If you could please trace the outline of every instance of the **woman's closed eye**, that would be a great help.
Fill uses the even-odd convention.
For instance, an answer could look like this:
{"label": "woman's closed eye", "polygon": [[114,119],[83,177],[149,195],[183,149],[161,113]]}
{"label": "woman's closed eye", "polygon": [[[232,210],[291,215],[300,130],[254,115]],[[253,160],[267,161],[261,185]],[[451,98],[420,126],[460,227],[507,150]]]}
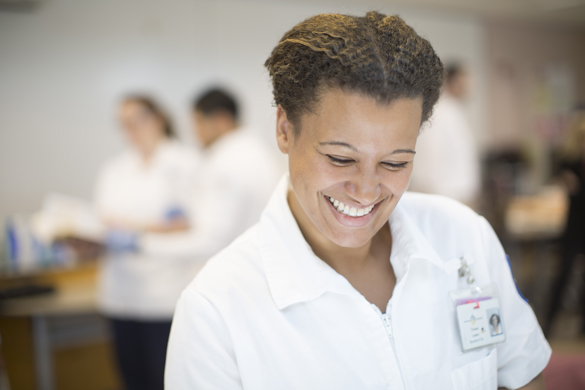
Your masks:
{"label": "woman's closed eye", "polygon": [[352,159],[351,159],[336,157],[331,155],[327,155],[327,156],[332,164],[333,163],[335,165],[342,166],[346,166],[356,161]]}
{"label": "woman's closed eye", "polygon": [[383,165],[389,169],[393,170],[397,170],[403,168],[405,168],[408,164],[409,162],[396,163],[388,162],[382,162],[382,166]]}
{"label": "woman's closed eye", "polygon": [[[355,160],[347,158],[337,157],[338,156],[326,155],[332,164],[339,166],[346,166],[351,164],[355,162]],[[407,166],[409,162],[394,163],[392,162],[381,162],[382,165],[388,169],[392,170],[396,170],[401,169]]]}

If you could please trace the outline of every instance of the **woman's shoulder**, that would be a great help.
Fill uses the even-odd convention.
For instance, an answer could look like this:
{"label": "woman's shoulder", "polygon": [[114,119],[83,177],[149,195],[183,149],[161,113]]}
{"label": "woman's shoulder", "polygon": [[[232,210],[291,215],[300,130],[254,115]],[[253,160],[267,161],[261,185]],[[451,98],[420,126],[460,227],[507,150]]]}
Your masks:
{"label": "woman's shoulder", "polygon": [[163,144],[161,149],[164,160],[170,163],[174,164],[187,165],[196,164],[198,160],[198,154],[196,150],[192,147],[177,140],[168,140]]}
{"label": "woman's shoulder", "polygon": [[474,210],[462,203],[456,200],[440,195],[427,194],[414,192],[406,192],[400,200],[400,206],[407,211],[410,216],[416,218],[426,218],[450,221],[454,223],[462,223],[475,222],[479,216]]}
{"label": "woman's shoulder", "polygon": [[431,244],[436,248],[452,249],[465,247],[481,241],[483,218],[470,208],[462,203],[445,196],[408,192],[403,195],[399,205],[401,210]]}
{"label": "woman's shoulder", "polygon": [[130,150],[126,149],[110,156],[100,165],[100,174],[114,174],[120,171],[133,164],[135,158],[135,154]]}
{"label": "woman's shoulder", "polygon": [[433,253],[444,262],[445,269],[460,263],[451,262],[464,256],[470,264],[474,264],[476,280],[489,281],[490,267],[500,267],[502,259],[505,263],[505,256],[500,259],[489,255],[500,247],[499,241],[489,226],[488,222],[469,207],[455,200],[443,196],[414,193],[406,193],[398,204],[399,216],[414,233],[414,237],[425,243],[423,247],[430,248]]}

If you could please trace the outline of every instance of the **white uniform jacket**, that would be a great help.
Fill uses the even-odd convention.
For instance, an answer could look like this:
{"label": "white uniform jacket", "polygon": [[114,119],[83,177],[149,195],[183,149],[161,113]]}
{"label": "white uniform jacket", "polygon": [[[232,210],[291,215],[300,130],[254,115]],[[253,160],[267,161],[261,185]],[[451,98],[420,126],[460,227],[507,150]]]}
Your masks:
{"label": "white uniform jacket", "polygon": [[[193,150],[175,141],[166,141],[158,146],[150,162],[145,166],[140,155],[131,149],[105,163],[97,179],[94,198],[97,211],[102,219],[120,221],[138,230],[148,226],[162,223],[169,210],[176,207],[187,208],[196,170],[197,160]],[[99,289],[99,303],[105,314],[118,318],[149,319],[155,320],[160,319],[170,320],[181,292],[195,276],[201,265],[162,251],[156,254],[138,253],[109,254],[101,266]]]}
{"label": "white uniform jacket", "polygon": [[[405,193],[389,219],[393,241],[390,260],[397,278],[397,284],[384,315],[351,286],[347,280],[314,255],[301,233],[287,203],[288,178],[283,178],[263,214],[260,222],[212,259],[183,293],[177,306],[167,355],[166,386],[167,390],[200,389],[292,389],[348,389],[469,390],[496,389],[498,385],[515,389],[528,383],[545,368],[551,353],[531,308],[518,294],[502,247],[487,221],[459,203],[440,196]],[[460,256],[465,256],[479,284],[495,283],[499,289],[502,319],[507,339],[502,344],[462,353],[454,306],[448,293],[466,285],[458,273]]]}

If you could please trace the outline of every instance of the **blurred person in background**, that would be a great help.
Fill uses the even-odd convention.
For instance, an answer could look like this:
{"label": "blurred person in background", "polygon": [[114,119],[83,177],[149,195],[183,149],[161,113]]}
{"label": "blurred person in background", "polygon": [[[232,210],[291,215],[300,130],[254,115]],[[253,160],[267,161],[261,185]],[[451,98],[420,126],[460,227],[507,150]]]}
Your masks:
{"label": "blurred person in background", "polygon": [[[545,335],[550,335],[556,317],[561,307],[562,298],[579,254],[585,255],[585,107],[580,107],[575,112],[567,132],[567,137],[562,151],[559,174],[557,178],[566,189],[569,196],[569,209],[565,228],[561,238],[561,249],[560,264],[557,279],[553,288],[547,320],[545,326]],[[582,296],[582,318],[584,322],[582,331],[585,331],[585,296]]]}
{"label": "blurred person in background", "polygon": [[477,199],[480,188],[480,172],[478,152],[464,110],[463,101],[467,96],[470,82],[467,70],[461,64],[453,64],[446,67],[446,74],[443,93],[435,107],[429,123],[422,131],[417,141],[417,152],[409,190],[446,196],[462,202],[473,208],[477,208]]}
{"label": "blurred person in background", "polygon": [[154,255],[141,250],[139,241],[142,235],[155,234],[173,235],[189,229],[190,223],[188,202],[196,169],[195,152],[177,141],[170,121],[156,102],[147,96],[136,95],[125,98],[119,107],[119,119],[127,144],[126,151],[106,162],[99,175],[95,191],[95,204],[99,215],[107,228],[105,241],[108,252],[100,270],[99,301],[103,313],[110,319],[116,355],[126,390],[163,389],[163,376],[167,343],[175,304],[182,290],[197,272],[191,262],[161,251]]}
{"label": "blurred person in background", "polygon": [[248,228],[257,222],[280,176],[277,162],[268,147],[250,131],[239,124],[239,109],[236,100],[227,92],[218,88],[212,88],[203,93],[194,100],[192,107],[192,116],[197,138],[202,146],[202,150],[197,177],[197,183],[191,200],[194,223],[189,229],[179,234],[144,234],[140,240],[140,248],[148,253],[162,255],[168,253],[197,260],[205,261],[217,253]]}

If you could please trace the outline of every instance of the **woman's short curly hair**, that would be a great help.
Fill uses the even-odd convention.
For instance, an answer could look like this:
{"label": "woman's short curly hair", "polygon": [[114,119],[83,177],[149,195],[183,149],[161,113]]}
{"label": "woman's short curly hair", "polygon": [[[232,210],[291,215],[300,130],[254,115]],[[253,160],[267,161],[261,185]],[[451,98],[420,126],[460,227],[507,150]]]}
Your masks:
{"label": "woman's short curly hair", "polygon": [[273,92],[276,104],[282,106],[295,129],[299,128],[301,115],[312,112],[318,102],[320,92],[327,87],[339,88],[345,91],[360,93],[387,104],[398,98],[413,98],[422,97],[423,102],[421,124],[430,117],[434,105],[439,97],[444,76],[443,65],[429,42],[421,37],[398,16],[386,15],[372,11],[361,17],[337,14],[322,14],[314,16],[298,24],[284,35],[265,63],[273,82]]}

